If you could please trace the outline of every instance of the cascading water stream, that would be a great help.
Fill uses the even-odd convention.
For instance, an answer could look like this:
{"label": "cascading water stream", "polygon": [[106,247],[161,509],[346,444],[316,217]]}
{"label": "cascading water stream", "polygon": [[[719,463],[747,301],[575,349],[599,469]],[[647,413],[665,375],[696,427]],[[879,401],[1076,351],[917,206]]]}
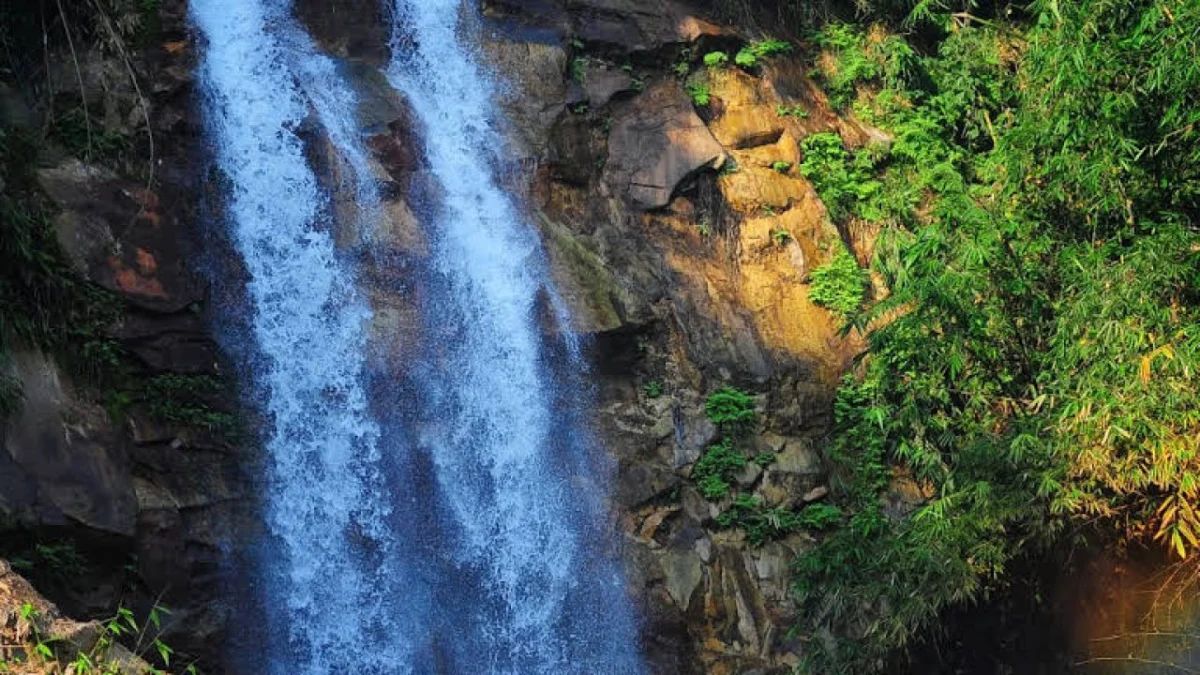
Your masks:
{"label": "cascading water stream", "polygon": [[560,405],[568,379],[558,369],[577,369],[578,363],[554,363],[539,325],[538,297],[551,289],[539,238],[497,184],[492,172],[501,137],[491,120],[496,87],[473,57],[461,0],[398,0],[389,77],[394,87],[405,94],[420,122],[429,168],[443,192],[439,205],[423,215],[435,239],[429,304],[443,338],[423,382],[427,410],[444,418],[418,441],[431,450],[439,493],[449,505],[447,530],[459,532],[449,551],[476,601],[458,604],[457,622],[474,622],[456,644],[457,659],[464,670],[474,663],[489,663],[491,673],[639,672],[633,625],[619,572],[594,552],[589,530],[598,510],[576,478],[586,463],[570,464],[570,455],[586,450],[586,440]]}
{"label": "cascading water stream", "polygon": [[[268,472],[264,500],[267,521],[280,559],[264,581],[270,601],[281,603],[288,624],[281,629],[287,663],[270,664],[279,672],[331,673],[345,664],[345,634],[397,633],[391,611],[370,597],[375,571],[363,568],[347,538],[354,536],[387,542],[381,527],[390,510],[378,468],[378,428],[369,415],[362,379],[363,323],[370,315],[346,268],[339,262],[323,211],[324,200],[295,130],[310,113],[310,101],[294,79],[289,56],[270,29],[290,25],[286,9],[256,1],[192,0],[192,18],[209,42],[201,72],[214,157],[228,179],[227,212],[233,239],[250,276],[247,291],[254,316],[252,323],[261,363],[256,364],[254,376],[266,394]],[[399,673],[404,654],[388,648],[359,654],[357,672]],[[311,77],[322,65],[312,61],[303,71]],[[336,102],[339,96],[326,90],[327,98]]]}
{"label": "cascading water stream", "polygon": [[[401,0],[396,4],[392,61],[385,74],[416,114],[437,196],[415,208],[431,242],[429,264],[409,270],[420,293],[425,334],[406,387],[368,387],[365,326],[371,314],[354,267],[340,258],[333,237],[339,214],[306,157],[302,125],[319,123],[340,159],[360,221],[384,217],[355,115],[357,98],[334,61],[319,53],[296,23],[285,0],[191,0],[192,18],[208,42],[200,74],[214,158],[228,179],[225,218],[250,278],[247,291],[257,361],[251,368],[268,422],[264,431],[268,462],[263,499],[270,541],[258,575],[274,626],[262,668],[277,673],[640,673],[635,624],[618,567],[608,554],[599,496],[603,481],[590,466],[588,439],[572,400],[581,396],[573,375],[580,369],[569,330],[543,328],[544,300],[556,307],[540,241],[492,175],[500,136],[491,119],[494,85],[474,57],[461,0]],[[382,434],[379,415],[396,408],[411,425],[395,434]],[[423,460],[429,475],[420,477],[414,457]]]}

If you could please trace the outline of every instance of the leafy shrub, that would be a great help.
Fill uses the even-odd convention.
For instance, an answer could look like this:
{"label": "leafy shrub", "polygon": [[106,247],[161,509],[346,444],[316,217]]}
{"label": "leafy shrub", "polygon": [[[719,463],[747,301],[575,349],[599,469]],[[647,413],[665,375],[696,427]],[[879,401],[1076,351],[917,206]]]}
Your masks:
{"label": "leafy shrub", "polygon": [[814,35],[814,43],[831,53],[834,58],[823,62],[833,65],[829,68],[818,71],[822,83],[830,96],[830,104],[837,109],[844,109],[852,102],[858,86],[865,84],[893,89],[902,89],[915,79],[918,66],[916,54],[904,39],[880,29],[875,29],[876,34],[884,37],[872,39],[865,30],[847,24],[832,23],[825,26]]}
{"label": "leafy shrub", "polygon": [[753,425],[756,419],[755,400],[750,394],[731,387],[726,386],[719,389],[708,397],[705,404],[706,416],[719,427],[732,430],[743,430]]}
{"label": "leafy shrub", "polygon": [[809,298],[813,303],[826,309],[843,321],[856,312],[862,304],[868,279],[867,274],[845,247],[839,245],[839,250],[829,261],[813,270],[810,276]]}
{"label": "leafy shrub", "polygon": [[738,495],[728,509],[717,517],[717,524],[724,528],[737,527],[743,529],[750,543],[755,546],[760,546],[767,542],[803,529],[824,530],[840,522],[842,515],[841,510],[833,506],[822,504],[810,504],[799,512],[780,507],[767,508],[758,497],[751,495]]}
{"label": "leafy shrub", "polygon": [[710,500],[720,499],[727,494],[736,476],[747,464],[747,457],[735,448],[732,440],[726,437],[720,443],[710,446],[693,467],[691,477],[705,497]]}
{"label": "leafy shrub", "polygon": [[813,182],[814,187],[835,222],[840,222],[853,214],[871,220],[876,220],[881,217],[881,209],[872,208],[871,202],[884,186],[876,177],[875,159],[868,152],[849,153],[836,133],[824,132],[808,136],[801,144],[802,158],[800,173]]}
{"label": "leafy shrub", "polygon": [[709,87],[705,84],[689,84],[686,88],[688,94],[697,107],[703,107],[709,105],[711,101],[711,95]]}
{"label": "leafy shrub", "polygon": [[703,61],[706,67],[713,68],[720,67],[726,65],[730,59],[724,51],[714,51],[704,54]]}
{"label": "leafy shrub", "polygon": [[802,106],[798,105],[790,106],[780,104],[775,107],[778,117],[795,117],[799,119],[806,119],[809,115],[807,110]]}
{"label": "leafy shrub", "polygon": [[790,52],[793,48],[790,43],[777,40],[767,40],[754,42],[739,50],[735,57],[735,64],[747,69],[753,69],[757,67],[760,59],[777,54]]}

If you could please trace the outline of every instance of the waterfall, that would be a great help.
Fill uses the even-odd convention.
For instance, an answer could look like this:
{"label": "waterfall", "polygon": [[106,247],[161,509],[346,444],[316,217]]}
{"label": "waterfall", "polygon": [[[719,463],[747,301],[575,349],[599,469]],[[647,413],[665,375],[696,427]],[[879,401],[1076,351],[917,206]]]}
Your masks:
{"label": "waterfall", "polygon": [[[262,501],[270,541],[259,565],[263,599],[274,624],[262,658],[266,671],[282,673],[614,673],[641,673],[635,622],[602,514],[603,475],[591,465],[591,439],[580,419],[580,362],[550,281],[539,237],[495,179],[496,149],[501,146],[492,79],[476,57],[469,28],[472,5],[456,0],[400,0],[394,9],[393,58],[384,75],[407,99],[418,120],[430,176],[439,188],[437,198],[414,207],[430,241],[430,261],[407,272],[419,286],[424,334],[409,383],[374,388],[367,372],[368,289],[334,245],[338,211],[305,155],[304,126],[318,124],[339,156],[359,220],[383,217],[357,121],[355,93],[332,60],[317,51],[283,0],[191,0],[192,20],[207,42],[200,72],[203,103],[214,159],[228,180],[224,217],[249,276],[247,292],[256,361],[249,367],[266,420],[263,437],[267,462]],[[392,417],[407,422],[391,434]]]}

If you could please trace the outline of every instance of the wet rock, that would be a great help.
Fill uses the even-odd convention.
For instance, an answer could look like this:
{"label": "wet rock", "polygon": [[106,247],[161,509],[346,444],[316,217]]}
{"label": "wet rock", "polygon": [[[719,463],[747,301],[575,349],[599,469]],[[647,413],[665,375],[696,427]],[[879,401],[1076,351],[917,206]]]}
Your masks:
{"label": "wet rock", "polygon": [[203,299],[202,287],[186,267],[176,219],[162,208],[158,195],[141,185],[120,179],[107,170],[71,159],[38,172],[38,182],[63,211],[55,220],[59,243],[82,273],[96,283],[118,293],[135,306],[157,312],[177,312]]}
{"label": "wet rock", "polygon": [[166,371],[184,374],[201,374],[216,375],[219,370],[217,349],[201,316],[191,311],[178,314],[166,316],[147,316],[139,314],[130,314],[114,331],[114,335],[147,366],[156,371]]}
{"label": "wet rock", "polygon": [[378,65],[385,63],[391,53],[388,47],[390,21],[384,20],[385,15],[384,6],[379,0],[298,0],[294,9],[297,18],[304,23],[313,39],[330,55],[346,58],[359,59]]}
{"label": "wet rock", "polygon": [[590,122],[585,116],[566,114],[561,116],[550,131],[548,154],[547,158],[556,178],[564,182],[582,186],[588,184],[597,173],[597,159],[603,151],[602,145],[596,143]]}
{"label": "wet rock", "polygon": [[497,71],[504,75],[506,86],[500,90],[500,105],[506,115],[506,120],[514,127],[515,133],[508,139],[513,147],[509,150],[521,157],[534,157],[544,152],[549,131],[567,104],[567,84],[563,77],[567,67],[567,54],[559,44],[503,40],[492,40],[483,43],[483,47]]}
{"label": "wet rock", "polygon": [[702,168],[719,166],[724,157],[724,150],[694,111],[691,102],[675,82],[662,82],[635,99],[632,109],[616,120],[610,133],[608,147],[609,158],[605,174],[605,181],[620,193],[628,196],[634,206],[641,209],[656,209],[669,204],[676,188],[683,179]]}

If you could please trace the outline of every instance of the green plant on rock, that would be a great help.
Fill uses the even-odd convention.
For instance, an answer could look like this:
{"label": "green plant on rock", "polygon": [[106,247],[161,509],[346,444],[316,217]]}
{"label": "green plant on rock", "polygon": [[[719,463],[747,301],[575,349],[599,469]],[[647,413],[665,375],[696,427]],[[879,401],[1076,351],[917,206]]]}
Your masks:
{"label": "green plant on rock", "polygon": [[708,396],[705,403],[706,416],[721,429],[733,432],[743,432],[753,427],[757,418],[754,397],[748,393],[725,385]]}
{"label": "green plant on rock", "polygon": [[652,380],[644,385],[643,390],[646,396],[651,399],[655,399],[661,397],[663,393],[663,387],[662,383],[656,380]]}
{"label": "green plant on rock", "polygon": [[873,205],[884,185],[876,176],[876,157],[867,151],[847,152],[839,135],[830,131],[807,136],[801,144],[802,160],[799,173],[813,182],[814,187],[835,222],[841,222],[853,214],[869,220],[879,220],[884,210]]}
{"label": "green plant on rock", "polygon": [[733,440],[727,437],[717,444],[710,446],[693,467],[691,477],[703,496],[710,500],[717,500],[727,495],[736,476],[746,465],[748,460],[745,455],[735,448]]}
{"label": "green plant on rock", "polygon": [[704,54],[703,61],[706,67],[713,68],[721,67],[729,63],[729,59],[728,54],[722,51],[714,51]]}
{"label": "green plant on rock", "polygon": [[687,85],[686,90],[693,103],[698,107],[704,107],[709,105],[711,101],[711,93],[708,84],[698,83]]}
{"label": "green plant on rock", "polygon": [[828,529],[841,521],[843,512],[836,507],[823,504],[811,504],[798,512],[782,507],[767,507],[758,496],[742,494],[737,496],[729,507],[717,517],[717,524],[724,528],[741,528],[753,546],[760,546],[769,541],[777,539],[793,532],[806,529],[819,531]]}
{"label": "green plant on rock", "polygon": [[864,299],[868,281],[867,272],[859,266],[857,261],[844,246],[839,245],[838,251],[829,261],[813,270],[810,276],[809,298],[815,304],[826,309],[844,322],[859,309]]}
{"label": "green plant on rock", "polygon": [[782,174],[787,174],[792,168],[793,164],[790,162],[780,160],[778,161],[772,162],[771,166],[772,170]]}
{"label": "green plant on rock", "polygon": [[788,230],[781,228],[777,228],[770,231],[770,236],[777,246],[783,246],[793,239]]}
{"label": "green plant on rock", "polygon": [[210,376],[172,375],[160,375],[149,380],[138,398],[149,414],[165,421],[204,429],[224,437],[235,438],[239,432],[237,418],[231,413],[215,409],[210,402],[224,396],[224,388],[221,382]]}
{"label": "green plant on rock", "polygon": [[693,49],[689,47],[681,49],[673,66],[672,69],[677,78],[682,79],[687,77],[691,70],[691,64],[694,54]]}
{"label": "green plant on rock", "polygon": [[786,117],[790,116],[800,119],[806,119],[809,115],[808,111],[803,106],[797,105],[789,106],[782,104],[778,104],[776,107],[777,116],[782,117]]}
{"label": "green plant on rock", "polygon": [[754,42],[740,49],[735,56],[735,64],[749,70],[757,68],[761,59],[767,57],[792,51],[792,45],[788,42],[776,40],[763,40]]}
{"label": "green plant on rock", "polygon": [[587,60],[582,57],[577,57],[571,60],[570,73],[571,79],[575,82],[582,85],[586,82]]}

